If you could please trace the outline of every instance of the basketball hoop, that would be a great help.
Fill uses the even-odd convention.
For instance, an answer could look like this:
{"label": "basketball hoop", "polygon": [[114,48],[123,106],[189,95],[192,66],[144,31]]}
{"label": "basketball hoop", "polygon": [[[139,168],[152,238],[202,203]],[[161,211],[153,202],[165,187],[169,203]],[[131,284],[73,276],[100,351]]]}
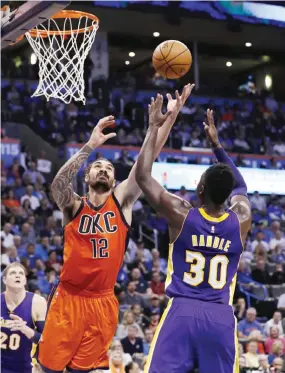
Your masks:
{"label": "basketball hoop", "polygon": [[40,96],[44,95],[48,102],[51,97],[60,99],[66,103],[70,103],[72,98],[76,101],[82,101],[85,105],[85,100],[84,91],[85,87],[84,78],[84,63],[90,49],[95,39],[96,33],[99,27],[99,19],[95,16],[91,14],[79,11],[62,10],[43,23],[37,26],[25,34],[39,61],[39,83],[37,88],[32,97]]}

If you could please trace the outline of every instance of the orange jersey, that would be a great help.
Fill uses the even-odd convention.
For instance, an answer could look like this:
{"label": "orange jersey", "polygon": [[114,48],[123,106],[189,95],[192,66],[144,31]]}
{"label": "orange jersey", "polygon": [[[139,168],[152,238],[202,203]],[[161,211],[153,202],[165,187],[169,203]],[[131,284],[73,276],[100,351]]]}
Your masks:
{"label": "orange jersey", "polygon": [[72,221],[67,224],[64,229],[64,262],[60,277],[60,280],[65,287],[74,292],[87,296],[98,295],[110,292],[113,292],[118,273],[122,264],[126,247],[129,227],[123,215],[116,197],[112,193],[103,205],[96,207],[85,197],[82,198],[81,205]]}

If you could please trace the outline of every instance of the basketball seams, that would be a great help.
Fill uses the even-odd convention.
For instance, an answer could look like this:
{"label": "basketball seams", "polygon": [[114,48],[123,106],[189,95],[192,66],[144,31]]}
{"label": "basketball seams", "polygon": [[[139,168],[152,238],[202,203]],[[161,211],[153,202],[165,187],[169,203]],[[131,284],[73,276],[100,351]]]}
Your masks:
{"label": "basketball seams", "polygon": [[[160,66],[157,67],[157,69],[160,69],[167,64],[169,66],[168,64],[175,59],[180,56],[187,51],[188,51],[188,48],[186,49],[171,59],[172,60],[166,61],[166,60],[164,57],[165,63]],[[156,59],[158,61],[162,61],[157,59]],[[186,64],[181,64],[184,65],[188,65]]]}
{"label": "basketball seams", "polygon": [[171,66],[168,65],[167,70],[166,68],[165,74],[166,78],[170,79],[167,77],[167,72],[169,69],[175,74],[179,77],[182,77],[180,75],[173,70]]}
{"label": "basketball seams", "polygon": [[176,41],[174,41],[171,46],[167,55],[165,57],[162,51],[162,48],[160,44],[160,50],[162,57],[163,55],[164,60],[166,60],[169,55],[170,54],[174,44],[175,44]]}

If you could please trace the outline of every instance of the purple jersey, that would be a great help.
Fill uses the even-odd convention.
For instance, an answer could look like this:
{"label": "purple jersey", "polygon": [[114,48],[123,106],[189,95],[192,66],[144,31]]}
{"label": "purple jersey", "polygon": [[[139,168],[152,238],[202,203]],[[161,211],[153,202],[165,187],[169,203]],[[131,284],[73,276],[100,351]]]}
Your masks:
{"label": "purple jersey", "polygon": [[168,265],[168,273],[165,285],[166,289],[166,293],[170,298],[175,297],[184,297],[209,302],[227,304],[232,304],[235,287],[238,263],[243,250],[240,233],[240,224],[237,216],[233,211],[228,210],[219,218],[214,218],[210,216],[201,208],[192,208],[189,212],[186,218],[180,233],[174,243],[170,245]]}
{"label": "purple jersey", "polygon": [[[1,295],[1,364],[3,371],[27,373],[32,371],[32,358],[31,360],[32,342],[27,337],[20,332],[11,330],[5,327],[5,323],[11,319],[9,315],[11,313],[7,307],[6,301],[4,292]],[[34,328],[34,323],[32,317],[32,302],[34,294],[26,291],[26,296],[22,302],[17,306],[13,312],[16,315],[20,317],[27,322],[27,326]]]}

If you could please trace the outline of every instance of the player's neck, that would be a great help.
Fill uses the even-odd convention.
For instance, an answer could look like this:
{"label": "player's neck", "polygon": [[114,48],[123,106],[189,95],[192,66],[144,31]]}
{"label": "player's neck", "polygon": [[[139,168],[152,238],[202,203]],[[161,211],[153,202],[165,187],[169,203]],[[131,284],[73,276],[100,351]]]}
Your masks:
{"label": "player's neck", "polygon": [[26,296],[26,290],[24,289],[11,290],[7,288],[5,292],[5,295],[6,303],[9,309],[12,311],[23,301]]}
{"label": "player's neck", "polygon": [[108,190],[107,192],[99,189],[97,190],[96,190],[89,188],[88,194],[88,198],[91,203],[95,206],[98,206],[104,204],[107,199],[112,192],[112,190]]}
{"label": "player's neck", "polygon": [[223,213],[224,215],[225,210],[223,205],[216,205],[210,202],[208,203],[206,202],[201,206],[205,212],[211,216],[216,217],[220,217]]}

